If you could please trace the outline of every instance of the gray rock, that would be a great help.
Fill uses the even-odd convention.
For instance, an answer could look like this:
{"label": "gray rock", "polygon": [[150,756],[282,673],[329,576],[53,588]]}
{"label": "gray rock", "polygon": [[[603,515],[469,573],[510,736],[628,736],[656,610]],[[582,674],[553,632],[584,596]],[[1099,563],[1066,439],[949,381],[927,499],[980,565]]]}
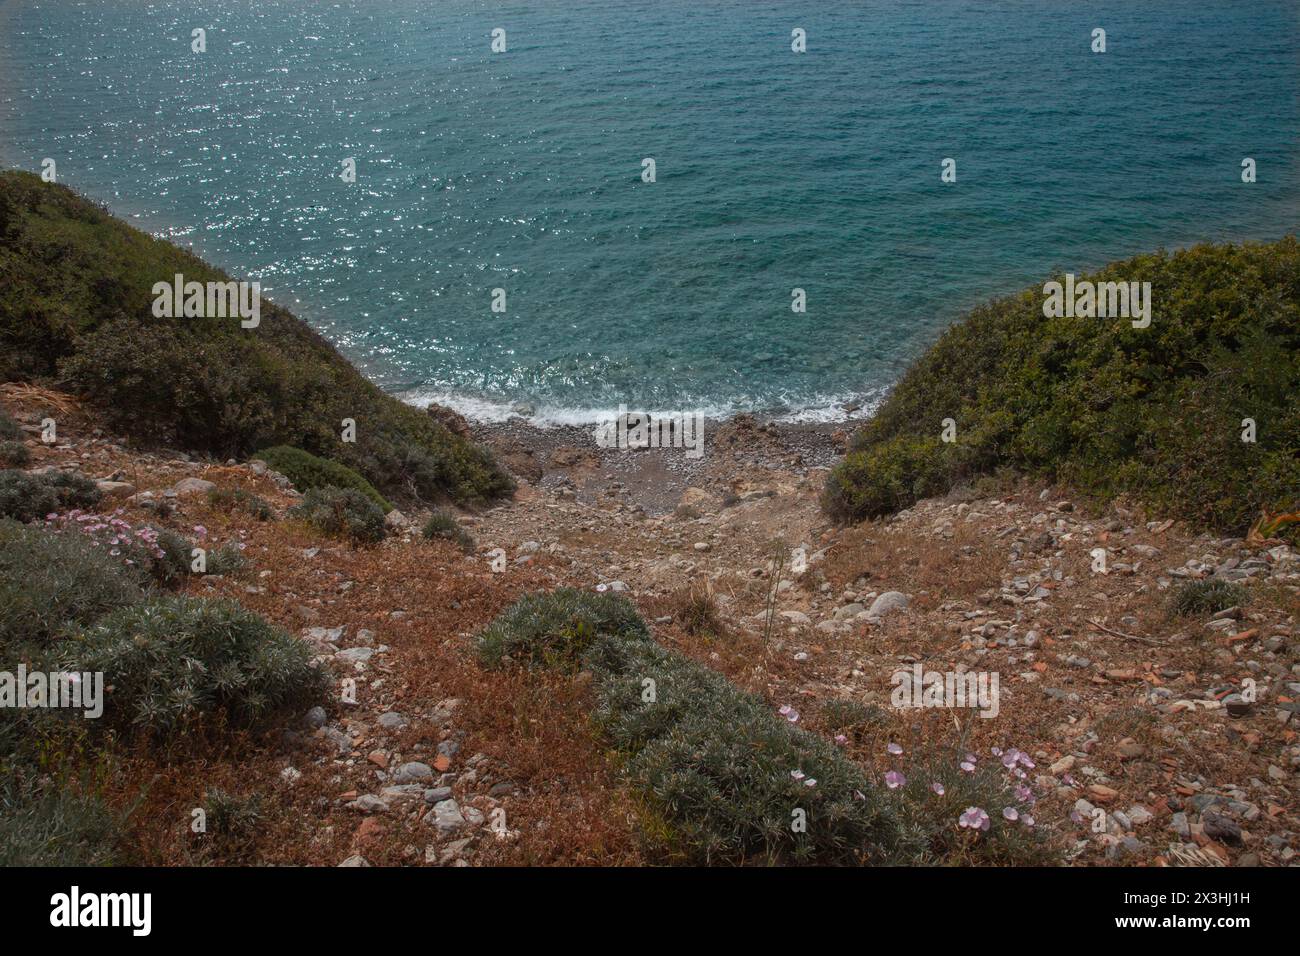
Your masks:
{"label": "gray rock", "polygon": [[909,606],[910,600],[904,593],[895,591],[888,591],[878,596],[872,604],[868,612],[870,617],[877,618],[895,610],[904,610]]}
{"label": "gray rock", "polygon": [[350,662],[366,662],[376,653],[376,649],[371,647],[355,647],[339,651],[335,656],[338,659]]}
{"label": "gray rock", "polygon": [[433,779],[434,775],[431,767],[423,762],[413,761],[402,764],[397,770],[393,778],[396,783],[413,783]]}
{"label": "gray rock", "polygon": [[341,867],[370,867],[371,865],[365,858],[358,854],[348,857],[348,858],[338,865]]}
{"label": "gray rock", "polygon": [[389,812],[389,806],[383,799],[373,794],[365,794],[347,804],[348,808],[365,813],[385,813]]}
{"label": "gray rock", "polygon": [[855,602],[841,606],[834,611],[833,618],[837,621],[844,621],[854,617],[866,610],[863,604]]}
{"label": "gray rock", "polygon": [[390,711],[383,714],[378,718],[378,723],[384,728],[388,730],[399,730],[408,726],[408,722],[406,718],[399,713]]}
{"label": "gray rock", "polygon": [[424,817],[424,821],[434,826],[441,832],[447,833],[454,832],[466,826],[466,821],[456,801],[452,799],[448,799],[435,804],[428,814]]}
{"label": "gray rock", "polygon": [[170,489],[176,496],[181,497],[192,495],[205,495],[216,488],[215,483],[202,479],[189,477],[180,480]]}
{"label": "gray rock", "polygon": [[451,799],[452,793],[451,787],[447,786],[424,789],[423,794],[424,802],[434,805],[445,801]]}
{"label": "gray rock", "polygon": [[108,497],[126,497],[135,493],[135,486],[127,482],[106,480],[101,480],[96,482],[96,486],[101,493]]}
{"label": "gray rock", "polygon": [[305,725],[311,729],[318,729],[324,726],[327,720],[327,715],[324,709],[320,705],[310,709],[306,714],[304,718]]}

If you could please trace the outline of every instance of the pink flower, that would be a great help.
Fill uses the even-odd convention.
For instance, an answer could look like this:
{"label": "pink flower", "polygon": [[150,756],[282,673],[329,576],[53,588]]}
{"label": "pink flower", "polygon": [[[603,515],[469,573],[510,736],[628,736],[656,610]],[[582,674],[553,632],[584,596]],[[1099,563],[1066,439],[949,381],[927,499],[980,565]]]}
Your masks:
{"label": "pink flower", "polygon": [[1005,807],[1002,811],[1002,815],[1006,820],[1014,822],[1019,818],[1019,812],[1013,807]]}
{"label": "pink flower", "polygon": [[991,821],[988,815],[983,809],[976,807],[969,807],[959,818],[959,827],[968,828],[979,831],[987,831],[990,827]]}
{"label": "pink flower", "polygon": [[778,712],[787,719],[791,723],[797,722],[800,714],[789,705],[783,705],[779,708]]}
{"label": "pink flower", "polygon": [[887,751],[889,754],[897,756],[903,754],[903,748],[897,743],[892,742],[887,745]]}
{"label": "pink flower", "polygon": [[885,782],[889,789],[896,789],[906,783],[906,779],[904,775],[896,771],[891,770],[884,775]]}
{"label": "pink flower", "polygon": [[842,734],[839,734],[834,737],[835,743],[842,745],[846,743],[848,739],[846,735]]}
{"label": "pink flower", "polygon": [[798,769],[790,771],[790,777],[796,781],[804,780],[805,774],[801,770]]}
{"label": "pink flower", "polygon": [[962,771],[972,775],[975,771],[975,765],[969,761],[963,761],[959,766]]}
{"label": "pink flower", "polygon": [[807,778],[804,782],[805,786],[810,788],[816,786],[817,782],[815,778]]}
{"label": "pink flower", "polygon": [[933,792],[940,796],[944,795],[946,791],[944,785],[940,782],[936,781],[931,784],[931,788]]}

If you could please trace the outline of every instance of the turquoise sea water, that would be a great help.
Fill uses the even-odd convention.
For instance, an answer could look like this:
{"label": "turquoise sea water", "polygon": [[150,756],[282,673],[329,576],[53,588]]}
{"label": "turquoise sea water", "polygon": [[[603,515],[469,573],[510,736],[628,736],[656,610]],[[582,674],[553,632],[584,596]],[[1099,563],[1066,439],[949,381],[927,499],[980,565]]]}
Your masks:
{"label": "turquoise sea water", "polygon": [[[610,407],[763,411],[786,417],[835,418],[846,400],[870,402],[939,331],[981,299],[1139,252],[1209,239],[1277,239],[1300,222],[1300,9],[1295,0],[961,0],[870,2],[438,2],[427,0],[145,2],[141,0],[0,0],[0,163],[34,170],[53,156],[61,179],[144,228],[193,248],[314,323],[383,386],[415,398],[439,398],[488,418],[527,402],[540,420],[589,420]],[[957,159],[957,183],[940,183],[942,158]],[[807,290],[808,313],[791,313],[792,288]],[[1257,160],[1258,183],[1241,183],[1240,161]],[[358,182],[338,179],[343,158],[356,157]],[[808,53],[790,51],[792,28],[807,30]],[[491,289],[507,289],[507,313],[491,312]],[[190,51],[192,28],[207,29],[207,52]],[[1107,53],[1089,51],[1095,26],[1107,30]],[[642,158],[656,159],[657,183],[641,182]],[[507,52],[491,53],[491,30],[505,28]]]}

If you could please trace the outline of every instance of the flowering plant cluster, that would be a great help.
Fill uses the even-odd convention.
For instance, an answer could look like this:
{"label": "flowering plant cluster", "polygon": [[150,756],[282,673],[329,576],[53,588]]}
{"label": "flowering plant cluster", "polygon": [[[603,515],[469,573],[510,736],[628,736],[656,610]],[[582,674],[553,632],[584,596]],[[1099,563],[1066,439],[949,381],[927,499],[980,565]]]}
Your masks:
{"label": "flowering plant cluster", "polygon": [[126,564],[148,568],[152,561],[165,559],[165,553],[158,542],[159,532],[149,526],[134,527],[122,517],[121,509],[107,515],[74,509],[62,514],[52,513],[46,515],[47,528],[56,533],[75,531],[85,535],[96,546],[105,549],[111,556],[121,557]]}
{"label": "flowering plant cluster", "polygon": [[[51,512],[45,516],[46,528],[55,533],[75,532],[86,537],[96,547],[105,550],[109,555],[162,581],[172,581],[183,575],[189,566],[191,542],[175,533],[145,525],[135,526],[125,519],[121,508],[107,515],[76,509],[61,513]],[[206,528],[196,525],[192,531],[201,542],[206,535]]]}

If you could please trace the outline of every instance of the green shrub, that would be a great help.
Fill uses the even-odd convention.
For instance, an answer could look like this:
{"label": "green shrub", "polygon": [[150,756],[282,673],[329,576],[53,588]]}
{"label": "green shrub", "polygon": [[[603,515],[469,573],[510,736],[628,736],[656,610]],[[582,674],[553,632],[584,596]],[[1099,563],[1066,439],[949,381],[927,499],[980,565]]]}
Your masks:
{"label": "green shrub", "polygon": [[549,593],[539,593],[523,597],[495,619],[477,638],[479,657],[489,666],[497,666],[507,660],[526,667],[576,669],[599,634],[615,634],[649,641],[649,632],[634,605],[615,594],[600,594],[569,588],[561,588]]}
{"label": "green shrub", "polygon": [[[6,293],[0,297],[0,379],[53,383],[86,396],[113,429],[137,439],[203,452],[219,458],[240,457],[266,446],[289,445],[336,456],[380,488],[394,492],[410,489],[432,501],[444,496],[469,504],[489,502],[512,492],[513,480],[485,449],[453,433],[424,412],[400,402],[363,378],[328,342],[284,309],[263,300],[258,328],[245,330],[235,318],[154,318],[152,285],[181,273],[187,281],[226,282],[230,278],[187,251],[132,228],[66,188],[22,171],[0,171],[0,208],[6,209],[0,264]],[[344,417],[356,420],[358,441],[340,446],[337,429]]]}
{"label": "green shrub", "polygon": [[[791,726],[760,699],[740,690],[718,674],[655,643],[632,603],[621,597],[566,590],[525,597],[504,612],[480,636],[478,650],[489,667],[510,660],[530,666],[586,667],[591,671],[596,694],[595,721],[620,755],[629,779],[645,800],[646,821],[666,858],[695,863],[789,862],[830,864],[886,861],[898,851],[901,833],[888,807],[860,770],[825,740]],[[791,825],[805,818],[806,833]]]}
{"label": "green shrub", "polygon": [[238,575],[249,568],[249,563],[238,543],[232,541],[223,544],[217,548],[208,551],[206,558],[206,568],[205,573],[211,575]]}
{"label": "green shrub", "polygon": [[0,441],[0,467],[8,469],[22,468],[30,462],[30,453],[27,447],[22,441]]}
{"label": "green shrub", "polygon": [[430,517],[422,529],[422,535],[426,540],[443,539],[452,541],[458,544],[465,553],[473,553],[476,547],[474,539],[459,523],[453,515],[445,511],[437,510]]}
{"label": "green shrub", "polygon": [[45,518],[46,515],[74,508],[91,507],[102,497],[94,482],[78,474],[59,472],[30,473],[13,470],[0,471],[0,518],[10,518],[23,522],[29,522]]}
{"label": "green shrub", "polygon": [[290,516],[304,520],[328,535],[348,538],[356,543],[376,543],[385,537],[384,511],[369,498],[357,490],[326,487],[311,489],[305,494],[301,503],[289,510]]}
{"label": "green shrub", "polygon": [[1249,597],[1249,592],[1241,584],[1220,580],[1210,579],[1190,581],[1180,585],[1172,593],[1170,603],[1172,614],[1179,616],[1213,614],[1231,607],[1244,605]]}
{"label": "green shrub", "polygon": [[274,512],[270,504],[262,497],[238,488],[232,489],[218,487],[208,492],[208,499],[211,506],[228,513],[238,511],[248,515],[259,521],[270,521],[274,516]]}
{"label": "green shrub", "polygon": [[262,800],[261,795],[239,796],[218,788],[213,788],[204,794],[203,805],[206,828],[205,832],[193,836],[203,843],[201,859],[228,862],[240,862],[250,855],[256,844],[262,815]]}
{"label": "green shrub", "polygon": [[156,541],[159,553],[149,565],[150,573],[158,583],[169,586],[174,586],[185,580],[191,573],[193,557],[192,552],[195,545],[192,540],[175,531],[167,529],[159,529]]}
{"label": "green shrub", "polygon": [[118,845],[124,822],[122,817],[108,808],[100,799],[51,786],[42,786],[12,778],[0,785],[0,867],[46,867],[105,866],[121,863]]}
{"label": "green shrub", "polygon": [[[1290,237],[1272,244],[1202,245],[1187,250],[1139,256],[1084,277],[1095,282],[1150,281],[1153,312],[1149,328],[1136,329],[1125,319],[1044,318],[1042,286],[977,307],[966,320],[948,329],[905,373],[872,419],[854,436],[849,453],[829,476],[823,496],[823,509],[838,521],[855,521],[892,513],[923,497],[946,492],[959,482],[1009,467],[1107,498],[1126,493],[1169,515],[1224,532],[1243,534],[1261,511],[1294,512],[1300,504],[1300,244]],[[1256,420],[1256,442],[1242,442],[1243,418]],[[939,440],[946,417],[956,421],[955,442]]]}
{"label": "green shrub", "polygon": [[265,461],[272,469],[287,476],[297,490],[304,493],[312,489],[330,487],[356,490],[365,495],[386,512],[393,508],[367,480],[355,471],[332,460],[321,458],[297,448],[279,446],[259,451],[255,457]]}
{"label": "green shrub", "polygon": [[22,431],[18,423],[11,418],[2,410],[0,410],[0,440],[9,441],[20,441],[22,438]]}
{"label": "green shrub", "polygon": [[88,625],[105,613],[141,601],[143,579],[80,535],[56,534],[42,528],[22,525],[12,520],[0,520],[0,648],[7,657],[27,651],[37,652],[78,625]]}
{"label": "green shrub", "polygon": [[253,724],[284,710],[309,707],[323,698],[328,680],[324,672],[313,666],[309,647],[234,602],[171,596],[115,611],[84,631],[73,650],[76,670],[104,672],[105,687],[112,686],[105,703],[104,721],[110,725],[131,726],[157,738],[180,734],[201,718],[219,714],[235,724]]}
{"label": "green shrub", "polygon": [[[890,862],[899,853],[902,834],[887,801],[861,771],[826,740],[791,725],[762,700],[735,687],[721,675],[648,639],[608,636],[597,643],[590,658],[597,698],[594,719],[626,760],[624,771],[668,829],[667,855],[692,863],[775,863],[850,864]],[[654,680],[655,701],[645,701],[646,679]],[[796,811],[802,811],[806,832],[795,832]]]}

